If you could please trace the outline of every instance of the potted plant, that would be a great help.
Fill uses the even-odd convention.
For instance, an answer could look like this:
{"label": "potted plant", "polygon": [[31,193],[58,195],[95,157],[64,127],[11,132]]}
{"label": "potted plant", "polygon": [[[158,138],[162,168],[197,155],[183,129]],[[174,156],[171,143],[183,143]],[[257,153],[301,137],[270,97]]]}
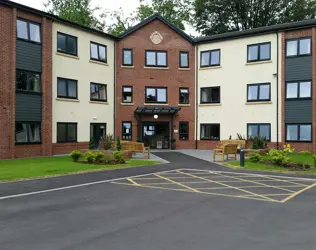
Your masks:
{"label": "potted plant", "polygon": [[171,139],[171,149],[174,150],[176,149],[176,140],[173,136]]}

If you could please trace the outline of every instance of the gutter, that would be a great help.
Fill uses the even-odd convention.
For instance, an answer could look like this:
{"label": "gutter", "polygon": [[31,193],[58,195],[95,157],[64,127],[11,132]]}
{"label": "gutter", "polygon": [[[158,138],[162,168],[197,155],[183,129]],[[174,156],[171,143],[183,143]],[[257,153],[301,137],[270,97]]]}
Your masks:
{"label": "gutter", "polygon": [[276,91],[277,95],[277,106],[276,104],[277,112],[276,118],[277,120],[277,149],[279,149],[279,119],[278,121],[279,115],[279,34],[280,33],[276,32],[277,40],[277,87]]}
{"label": "gutter", "polygon": [[113,73],[114,77],[114,85],[113,90],[114,88],[114,94],[113,99],[114,97],[113,106],[113,112],[114,110],[113,117],[113,134],[115,138],[116,134],[116,43],[114,40],[114,75]]}

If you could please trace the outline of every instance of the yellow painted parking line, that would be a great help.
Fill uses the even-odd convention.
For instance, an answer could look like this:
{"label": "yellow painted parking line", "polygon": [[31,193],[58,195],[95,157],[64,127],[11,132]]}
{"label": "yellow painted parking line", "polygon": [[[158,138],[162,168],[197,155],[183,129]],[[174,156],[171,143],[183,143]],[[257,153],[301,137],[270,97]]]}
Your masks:
{"label": "yellow painted parking line", "polygon": [[195,189],[185,185],[172,180],[167,178],[167,177],[160,176],[159,174],[153,174],[156,176],[168,181],[180,186],[184,187],[192,191],[197,192],[201,192]]}
{"label": "yellow painted parking line", "polygon": [[[238,186],[238,188],[265,188],[265,186],[258,186],[254,185],[256,186]],[[198,188],[199,190],[202,189],[202,190],[207,189],[228,189],[231,187],[213,187],[209,188]],[[289,187],[302,187],[297,185],[292,185],[290,186],[277,186],[280,187],[286,187],[284,188]]]}
{"label": "yellow painted parking line", "polygon": [[[272,199],[259,194],[256,194],[247,190],[240,189],[240,188],[228,185],[227,184],[215,181],[203,178],[204,177],[200,177],[196,176],[199,178],[214,183],[225,186],[229,187],[233,189],[235,189],[242,192],[254,195],[270,201],[278,201],[273,199]],[[178,170],[177,171],[177,172],[191,176],[195,176],[193,175],[188,173],[184,173]],[[232,195],[231,195],[233,197],[237,197]]]}
{"label": "yellow painted parking line", "polygon": [[179,191],[192,192],[196,192],[194,191],[193,191],[185,189],[178,189],[172,188],[158,187],[152,186],[138,185],[126,183],[114,182],[110,182],[114,184],[124,185],[137,187],[141,187],[152,188],[159,189],[168,190]]}
{"label": "yellow painted parking line", "polygon": [[[295,182],[282,179],[278,179],[273,177],[267,176],[264,178],[270,179],[272,181],[277,181],[290,183],[303,186],[305,187],[308,186],[308,185],[300,183]],[[310,182],[310,180],[305,180],[308,181]],[[302,181],[304,181],[303,179]]]}
{"label": "yellow painted parking line", "polygon": [[139,185],[139,184],[130,178],[126,178],[126,179],[135,185]]}
{"label": "yellow painted parking line", "polygon": [[313,183],[312,185],[305,187],[305,188],[298,191],[292,194],[288,197],[282,200],[281,202],[284,203],[288,201],[301,193],[310,189],[316,186],[316,183]]}
{"label": "yellow painted parking line", "polygon": [[[228,177],[230,178],[242,181],[244,181],[252,183],[259,185],[261,185],[267,187],[281,190],[291,192],[291,193],[295,192],[295,191],[288,189],[278,187],[270,185],[269,185],[262,183],[251,180],[245,180],[241,178],[235,177]],[[220,174],[221,176],[225,176],[226,175]]]}
{"label": "yellow painted parking line", "polygon": [[[167,182],[169,183],[165,182],[160,182],[144,183],[141,182],[138,184],[143,185],[154,185],[159,184],[159,185],[161,184],[165,185],[169,184],[173,184],[175,183]],[[191,181],[185,182],[178,182],[177,180],[177,183],[186,184],[190,184],[209,183],[208,181],[200,181],[196,182],[198,181],[190,182]],[[172,180],[171,178],[170,180]]]}
{"label": "yellow painted parking line", "polygon": [[[264,194],[264,196],[287,196],[290,194],[288,193],[286,194]],[[243,197],[251,197],[254,195],[243,195]]]}

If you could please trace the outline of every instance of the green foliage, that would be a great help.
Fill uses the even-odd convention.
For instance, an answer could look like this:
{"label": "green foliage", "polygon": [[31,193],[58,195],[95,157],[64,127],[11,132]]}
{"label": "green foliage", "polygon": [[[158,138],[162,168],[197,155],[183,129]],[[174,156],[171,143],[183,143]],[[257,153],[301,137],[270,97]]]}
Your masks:
{"label": "green foliage", "polygon": [[114,140],[114,135],[110,134],[109,134],[105,136],[106,137],[102,139],[103,144],[104,146],[104,150],[108,150],[112,148]]}
{"label": "green foliage", "polygon": [[313,154],[312,157],[313,157],[314,167],[316,166],[316,154]]}
{"label": "green foliage", "polygon": [[113,151],[114,158],[116,162],[121,164],[125,163],[124,154],[122,151],[115,151],[114,153]]}
{"label": "green foliage", "polygon": [[94,157],[95,162],[99,162],[98,163],[102,161],[103,160],[105,156],[103,152],[95,152]]}
{"label": "green foliage", "polygon": [[142,142],[142,139],[141,138],[137,138],[137,142]]}
{"label": "green foliage", "polygon": [[122,150],[121,141],[120,143],[120,138],[121,137],[117,136],[117,140],[116,147],[117,151],[121,151]]}
{"label": "green foliage", "polygon": [[312,153],[308,151],[303,151],[305,150],[301,151],[298,153],[301,155],[311,155]]}
{"label": "green foliage", "polygon": [[[44,4],[46,11],[52,14],[59,16],[59,17],[76,23],[81,25],[100,30],[104,30],[105,24],[105,13],[101,11],[101,7],[97,6],[93,8],[91,5],[91,0],[47,0]],[[97,12],[101,13],[97,18],[95,15]]]}
{"label": "green foliage", "polygon": [[93,137],[92,137],[89,142],[89,150],[94,150],[96,147],[95,141]]}
{"label": "green foliage", "polygon": [[93,163],[95,160],[95,153],[90,151],[89,151],[85,153],[84,155],[85,159],[89,162],[87,163]]}
{"label": "green foliage", "polygon": [[73,150],[70,154],[70,156],[74,162],[77,162],[80,158],[82,155],[81,151],[77,150]]}
{"label": "green foliage", "polygon": [[229,137],[229,140],[233,139],[232,138],[231,134]]}
{"label": "green foliage", "polygon": [[288,164],[290,160],[290,158],[288,156],[288,152],[282,150],[272,149],[268,153],[270,157],[271,155],[272,160],[276,165],[280,166],[284,166]]}
{"label": "green foliage", "polygon": [[267,148],[267,142],[265,137],[263,136],[253,136],[255,137],[251,137],[250,139],[252,142],[252,149],[263,149]]}
{"label": "green foliage", "polygon": [[171,139],[171,143],[175,143],[176,142],[176,138],[172,137]]}
{"label": "green foliage", "polygon": [[289,153],[293,153],[294,152],[294,148],[292,148],[290,144],[286,144],[288,145],[285,145],[283,151],[289,154]]}
{"label": "green foliage", "polygon": [[237,139],[240,140],[246,140],[245,136],[243,136],[239,133],[237,133]]}
{"label": "green foliage", "polygon": [[260,154],[256,153],[252,154],[249,158],[250,161],[256,163],[260,162],[262,160],[262,156]]}

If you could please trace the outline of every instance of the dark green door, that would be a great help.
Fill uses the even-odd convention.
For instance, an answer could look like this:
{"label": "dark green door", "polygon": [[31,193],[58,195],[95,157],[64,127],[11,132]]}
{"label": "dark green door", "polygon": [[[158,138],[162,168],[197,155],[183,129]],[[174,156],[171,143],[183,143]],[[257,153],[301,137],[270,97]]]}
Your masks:
{"label": "dark green door", "polygon": [[91,123],[90,126],[90,138],[93,138],[95,142],[96,147],[99,147],[99,141],[106,136],[106,124],[104,123]]}

